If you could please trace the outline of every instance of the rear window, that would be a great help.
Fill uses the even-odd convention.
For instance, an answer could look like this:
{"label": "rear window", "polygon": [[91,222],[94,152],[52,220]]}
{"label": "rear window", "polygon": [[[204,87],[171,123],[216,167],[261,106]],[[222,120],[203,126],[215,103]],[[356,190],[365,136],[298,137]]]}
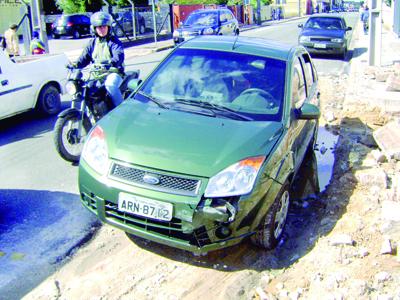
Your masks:
{"label": "rear window", "polygon": [[222,106],[249,117],[253,120],[281,120],[283,106],[286,62],[269,58],[245,54],[193,49],[178,49],[164,61],[144,84],[141,89],[145,94],[149,95],[163,103],[172,103],[177,100],[204,102]]}

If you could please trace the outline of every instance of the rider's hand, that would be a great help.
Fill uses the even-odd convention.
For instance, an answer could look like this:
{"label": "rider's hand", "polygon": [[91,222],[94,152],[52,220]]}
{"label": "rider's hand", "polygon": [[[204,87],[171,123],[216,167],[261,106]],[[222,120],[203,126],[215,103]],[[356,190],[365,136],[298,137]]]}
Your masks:
{"label": "rider's hand", "polygon": [[72,62],[71,62],[67,64],[66,67],[68,69],[73,69],[77,68],[77,64]]}

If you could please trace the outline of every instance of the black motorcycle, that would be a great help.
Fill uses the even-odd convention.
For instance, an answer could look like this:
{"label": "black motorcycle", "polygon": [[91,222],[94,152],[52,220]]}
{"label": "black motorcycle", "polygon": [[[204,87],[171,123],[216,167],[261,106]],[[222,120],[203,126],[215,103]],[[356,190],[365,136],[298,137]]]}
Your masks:
{"label": "black motorcycle", "polygon": [[[71,66],[66,66],[69,70],[67,78],[66,89],[68,94],[72,95],[71,107],[61,112],[58,116],[54,129],[54,142],[57,151],[63,159],[75,163],[79,161],[85,139],[91,128],[104,116],[115,107],[105,88],[105,80],[108,74],[112,71],[109,66],[92,64],[89,68],[83,69],[75,68]],[[128,89],[128,81],[139,77],[139,71],[132,71],[126,73],[120,88],[125,99],[132,91]]]}

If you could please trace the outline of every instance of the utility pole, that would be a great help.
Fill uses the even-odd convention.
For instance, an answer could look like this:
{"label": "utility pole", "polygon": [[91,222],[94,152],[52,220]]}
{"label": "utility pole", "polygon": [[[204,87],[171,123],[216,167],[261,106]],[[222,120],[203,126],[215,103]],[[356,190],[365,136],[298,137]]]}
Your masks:
{"label": "utility pole", "polygon": [[257,24],[260,25],[261,25],[261,7],[260,0],[257,0]]}
{"label": "utility pole", "polygon": [[370,38],[369,49],[369,58],[368,62],[370,66],[380,66],[381,62],[381,49],[382,27],[382,17],[381,12],[382,4],[381,0],[371,0],[370,16],[369,21],[369,34]]}
{"label": "utility pole", "polygon": [[43,42],[45,46],[46,52],[49,53],[49,48],[46,29],[44,17],[42,0],[31,0],[31,10],[32,24],[33,30],[35,30],[39,32],[40,37]]}
{"label": "utility pole", "polygon": [[157,29],[156,22],[155,5],[155,0],[151,0],[152,2],[152,6],[153,22],[154,38],[154,42],[156,46],[157,44]]}
{"label": "utility pole", "polygon": [[133,38],[136,40],[137,39],[136,34],[136,19],[135,6],[133,1],[129,0],[127,1],[131,4],[132,14],[132,22],[133,34]]}
{"label": "utility pole", "polygon": [[301,0],[298,0],[298,16],[301,17]]}

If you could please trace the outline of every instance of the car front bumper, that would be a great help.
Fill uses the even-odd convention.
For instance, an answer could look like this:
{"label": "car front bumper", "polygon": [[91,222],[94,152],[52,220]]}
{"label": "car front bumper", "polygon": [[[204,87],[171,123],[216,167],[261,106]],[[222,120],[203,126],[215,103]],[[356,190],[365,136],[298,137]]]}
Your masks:
{"label": "car front bumper", "polygon": [[[235,206],[233,214],[232,209],[220,210],[221,205],[217,207],[204,201],[202,196],[194,197],[182,196],[150,191],[123,183],[114,181],[104,177],[99,177],[81,160],[79,170],[79,187],[82,204],[93,213],[104,223],[111,225],[135,236],[141,237],[155,242],[198,254],[202,254],[237,244],[250,235],[254,234],[256,225],[260,223],[260,218],[257,214],[262,210],[267,209],[273,203],[268,199],[274,199],[274,195],[267,198],[269,187],[273,184],[273,180],[267,180],[257,191],[246,197],[231,197],[230,202]],[[156,220],[124,212],[118,209],[118,196],[121,192],[156,200],[173,203],[173,218],[169,221]]]}
{"label": "car front bumper", "polygon": [[346,50],[346,45],[343,41],[343,43],[323,42],[302,42],[304,43],[299,43],[306,48],[308,52],[312,53],[331,54],[341,54],[345,52]]}

